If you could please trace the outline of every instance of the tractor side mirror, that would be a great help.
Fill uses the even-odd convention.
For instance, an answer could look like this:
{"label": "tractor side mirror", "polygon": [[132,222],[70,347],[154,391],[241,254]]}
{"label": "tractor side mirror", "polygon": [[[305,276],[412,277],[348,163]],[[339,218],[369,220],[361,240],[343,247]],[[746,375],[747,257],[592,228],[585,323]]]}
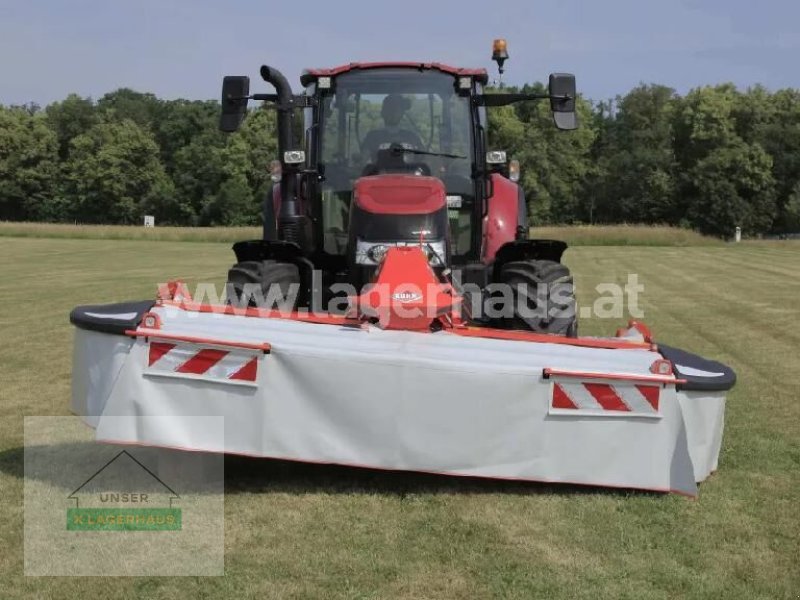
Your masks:
{"label": "tractor side mirror", "polygon": [[576,83],[574,75],[566,73],[552,73],[549,77],[549,91],[551,107],[556,127],[563,130],[572,130],[577,128],[578,124],[575,111],[576,105]]}
{"label": "tractor side mirror", "polygon": [[249,93],[249,77],[245,76],[225,76],[223,80],[222,90],[221,105],[222,110],[219,125],[220,130],[227,133],[234,132],[238,129],[242,122],[246,113]]}

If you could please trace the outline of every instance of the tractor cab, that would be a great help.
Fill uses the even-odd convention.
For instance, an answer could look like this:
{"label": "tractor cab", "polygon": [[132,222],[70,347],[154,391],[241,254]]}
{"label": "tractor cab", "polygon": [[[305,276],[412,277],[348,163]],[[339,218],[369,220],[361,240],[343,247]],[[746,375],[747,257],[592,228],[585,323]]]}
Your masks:
{"label": "tractor cab", "polygon": [[[364,178],[371,178],[358,187],[387,192],[387,210],[411,215],[422,190],[442,190],[447,231],[438,232],[441,238],[426,241],[446,247],[456,260],[465,260],[470,250],[473,231],[480,225],[474,206],[478,195],[473,171],[480,151],[476,147],[476,126],[484,126],[471,103],[472,91],[480,92],[487,73],[479,71],[459,77],[459,71],[435,65],[402,64],[352,65],[346,68],[308,71],[303,75],[307,97],[316,99],[316,107],[307,107],[304,122],[311,163],[322,175],[319,184],[323,252],[335,255],[344,255],[353,244],[350,216],[357,182]],[[406,230],[396,226],[381,229],[379,219],[360,233],[378,242],[416,242],[432,226],[427,215],[417,219],[406,219]],[[428,181],[411,182],[407,177],[438,180],[441,185]],[[382,186],[374,178],[385,180]],[[401,192],[408,188],[408,197]]]}

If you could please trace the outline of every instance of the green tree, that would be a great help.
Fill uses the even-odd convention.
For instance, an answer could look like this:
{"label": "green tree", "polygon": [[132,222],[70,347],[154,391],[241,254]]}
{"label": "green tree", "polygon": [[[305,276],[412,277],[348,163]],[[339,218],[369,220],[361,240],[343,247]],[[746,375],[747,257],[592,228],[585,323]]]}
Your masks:
{"label": "green tree", "polygon": [[[227,199],[235,204],[234,209],[209,208],[203,211],[202,223],[206,224],[211,215],[223,215],[224,223],[231,224],[235,222],[252,223],[260,223],[261,207],[264,198],[271,186],[269,163],[277,157],[276,123],[274,110],[266,106],[262,106],[248,113],[240,129],[227,137],[227,143],[221,154],[221,177],[220,191],[226,190],[225,194],[216,194],[209,198],[215,206]],[[249,194],[245,200],[241,196],[244,191],[242,183],[246,184]]]}
{"label": "green tree", "polygon": [[191,102],[183,99],[165,103],[163,117],[158,123],[155,135],[161,150],[161,157],[166,171],[174,183],[176,203],[180,205],[185,224],[195,225],[203,223],[202,215],[205,205],[215,200],[221,185],[225,178],[224,167],[224,149],[229,139],[216,128],[219,118],[219,104],[213,101]]}
{"label": "green tree", "polygon": [[603,130],[603,139],[598,140],[599,149],[595,153],[600,169],[604,174],[598,187],[597,220],[604,222],[656,222],[675,223],[681,218],[677,202],[677,187],[674,180],[677,164],[674,152],[672,124],[676,95],[672,88],[656,85],[640,85],[623,97],[617,99],[618,111]]}
{"label": "green tree", "polygon": [[121,122],[125,120],[131,120],[142,128],[154,132],[162,117],[165,103],[151,93],[143,93],[127,88],[120,88],[101,97],[97,103],[97,112],[105,121]]}
{"label": "green tree", "polygon": [[22,108],[5,108],[0,105],[0,220],[57,220],[60,215],[55,198],[56,194],[58,153],[56,135],[48,126],[47,121],[42,113],[33,114]]}
{"label": "green tree", "polygon": [[236,226],[253,225],[259,223],[258,214],[253,211],[253,194],[244,175],[239,172],[224,181],[221,185],[218,193],[211,198],[204,208],[202,216],[204,222],[209,225],[219,225]]}
{"label": "green tree", "polygon": [[48,122],[58,138],[59,156],[62,161],[67,159],[70,142],[76,137],[86,132],[99,121],[93,102],[90,98],[83,98],[75,94],[71,94],[61,102],[55,102],[47,106],[45,110]]}
{"label": "green tree", "polygon": [[241,172],[246,176],[248,184],[253,193],[260,193],[269,179],[269,165],[271,161],[278,158],[277,149],[276,115],[275,110],[267,106],[263,106],[249,112],[240,129],[230,136],[226,155],[230,175],[236,172]]}
{"label": "green tree", "polygon": [[220,107],[218,101],[192,101],[180,99],[171,101],[163,102],[159,110],[159,118],[153,125],[153,132],[161,151],[162,161],[168,174],[172,175],[175,169],[175,158],[179,151],[194,142],[198,141],[202,144],[220,148],[225,146],[225,135],[218,130],[219,115]]}
{"label": "green tree", "polygon": [[675,137],[675,150],[682,167],[693,165],[714,150],[740,139],[736,132],[732,112],[737,99],[737,91],[731,83],[717,86],[707,86],[691,90],[681,101],[675,113],[674,129]]}
{"label": "green tree", "polygon": [[778,232],[799,232],[800,228],[794,218],[794,207],[791,203],[800,184],[800,91],[789,89],[780,90],[772,94],[768,94],[761,88],[755,88],[743,96],[744,109],[740,109],[739,113],[744,113],[746,109],[758,115],[749,119],[754,123],[750,129],[748,141],[759,143],[772,158],[773,162],[772,171],[776,187],[776,218],[772,228]]}
{"label": "green tree", "polygon": [[775,216],[774,181],[772,174],[772,158],[757,144],[748,144],[738,140],[713,150],[695,165],[689,174],[689,184],[686,189],[689,208],[687,215],[691,223],[703,233],[721,236],[732,236],[736,227],[740,226],[746,235],[758,234],[769,230]]}
{"label": "green tree", "polygon": [[[742,138],[741,134],[749,136],[760,127],[761,119],[752,108],[744,110],[740,94],[731,83],[712,87],[708,86],[692,90],[682,101],[675,120],[675,148],[683,173],[680,185],[688,222],[705,233],[729,237],[736,226],[741,226],[746,234],[757,234],[770,230],[776,214],[773,159],[758,142]],[[749,99],[751,107],[766,104],[755,97]]]}
{"label": "green tree", "polygon": [[132,121],[127,119],[117,123],[101,123],[72,140],[70,151],[70,158],[65,167],[65,179],[67,194],[73,206],[74,218],[83,222],[132,224],[141,222],[143,214],[155,214],[157,221],[175,222],[180,220],[180,211],[175,206],[172,183],[166,175],[159,159],[159,149],[151,134]]}
{"label": "green tree", "polygon": [[784,232],[800,232],[800,182],[798,182],[793,189],[787,200],[783,210],[782,220],[781,224]]}

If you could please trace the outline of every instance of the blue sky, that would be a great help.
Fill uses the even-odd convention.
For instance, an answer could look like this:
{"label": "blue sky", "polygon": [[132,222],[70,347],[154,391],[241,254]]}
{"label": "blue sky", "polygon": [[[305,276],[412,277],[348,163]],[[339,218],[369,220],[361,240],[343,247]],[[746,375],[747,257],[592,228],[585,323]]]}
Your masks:
{"label": "blue sky", "polygon": [[800,87],[800,0],[651,0],[450,2],[433,0],[272,2],[248,0],[77,0],[57,2],[4,0],[0,1],[0,103],[51,102],[73,92],[96,98],[122,85],[168,98],[216,98],[223,74],[248,74],[257,79],[259,64],[267,63],[282,69],[294,86],[303,67],[328,66],[359,60],[414,60],[446,62],[460,66],[483,66],[496,73],[489,57],[493,37],[507,37],[511,58],[507,65],[506,82],[515,83],[544,79],[549,71],[569,71],[577,74],[579,87],[589,98],[604,99],[626,91],[640,82],[659,82],[683,91],[701,84],[731,81],[742,87],[760,82],[770,88]]}

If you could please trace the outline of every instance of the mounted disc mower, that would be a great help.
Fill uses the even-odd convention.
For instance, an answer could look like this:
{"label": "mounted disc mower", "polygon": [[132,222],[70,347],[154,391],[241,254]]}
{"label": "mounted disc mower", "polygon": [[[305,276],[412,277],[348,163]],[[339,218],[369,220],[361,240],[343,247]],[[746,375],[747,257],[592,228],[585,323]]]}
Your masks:
{"label": "mounted disc mower", "polygon": [[[224,304],[196,303],[182,284],[165,285],[153,301],[76,308],[70,317],[76,328],[72,409],[94,427],[100,440],[397,470],[696,493],[696,484],[717,468],[726,393],[736,379],[729,367],[655,342],[647,327],[634,321],[612,338],[579,337],[571,271],[561,262],[566,243],[530,238],[525,200],[515,163],[487,144],[487,108],[529,101],[548,101],[558,129],[576,128],[574,76],[554,73],[542,94],[487,92],[488,72],[433,63],[352,63],[337,68],[306,70],[300,78],[304,93],[294,95],[285,77],[273,67],[261,67],[261,76],[275,92],[251,94],[248,77],[230,75],[223,80],[221,130],[234,132],[245,118],[248,100],[262,101],[277,109],[278,159],[270,166],[274,184],[263,204],[263,238],[235,243]],[[181,416],[224,416],[225,440],[183,426]],[[166,417],[169,427],[148,425],[147,416]]]}

